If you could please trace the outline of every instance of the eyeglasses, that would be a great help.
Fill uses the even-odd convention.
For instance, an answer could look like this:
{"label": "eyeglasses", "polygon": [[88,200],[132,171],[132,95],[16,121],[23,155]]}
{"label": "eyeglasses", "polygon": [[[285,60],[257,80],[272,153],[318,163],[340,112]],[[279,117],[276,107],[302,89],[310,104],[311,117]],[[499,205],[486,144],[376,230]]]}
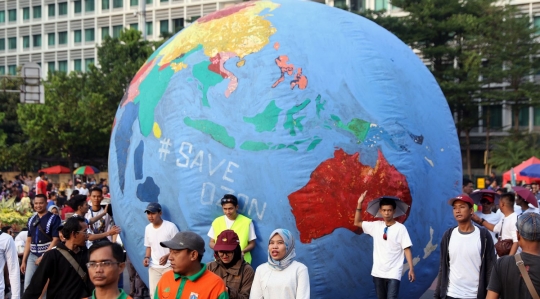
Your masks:
{"label": "eyeglasses", "polygon": [[231,203],[235,204],[237,202],[233,199],[229,198],[223,198],[222,197],[221,202],[222,205],[226,203]]}
{"label": "eyeglasses", "polygon": [[388,226],[384,228],[383,237],[384,240],[387,240],[387,236]]}
{"label": "eyeglasses", "polygon": [[80,231],[76,231],[76,233],[81,233],[87,235],[88,235],[88,231],[86,230],[82,230]]}
{"label": "eyeglasses", "polygon": [[486,200],[482,200],[481,203],[482,204],[492,204],[492,202]]}
{"label": "eyeglasses", "polygon": [[233,254],[235,252],[231,251],[218,251],[218,255],[221,256],[225,256],[225,255],[229,256]]}
{"label": "eyeglasses", "polygon": [[101,266],[103,268],[109,268],[113,265],[117,265],[122,263],[121,262],[103,261],[101,262],[90,262],[86,263],[87,268],[90,269],[96,269]]}

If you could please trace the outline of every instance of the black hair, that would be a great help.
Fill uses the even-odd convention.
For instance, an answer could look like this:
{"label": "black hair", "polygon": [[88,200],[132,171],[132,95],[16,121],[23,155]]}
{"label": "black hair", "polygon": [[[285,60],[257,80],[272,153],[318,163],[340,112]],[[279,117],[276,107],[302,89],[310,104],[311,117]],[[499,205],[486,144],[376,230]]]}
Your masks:
{"label": "black hair", "polygon": [[52,199],[52,197],[57,195],[56,192],[52,191],[54,192],[50,192],[48,195],[48,198],[51,199]]}
{"label": "black hair", "polygon": [[78,216],[69,217],[65,223],[62,228],[62,233],[65,239],[67,240],[71,238],[72,233],[76,232],[80,232],[82,230],[82,226],[81,223],[86,223],[86,221],[83,217],[76,215]]}
{"label": "black hair", "polygon": [[79,190],[73,190],[70,196],[72,198],[77,195],[79,195],[80,191],[79,193]]}
{"label": "black hair", "polygon": [[379,202],[379,207],[381,207],[385,205],[391,205],[394,210],[396,209],[396,203],[394,199],[390,199],[390,198],[383,197]]}
{"label": "black hair", "polygon": [[1,230],[3,233],[8,233],[8,232],[11,228],[11,226],[4,226],[6,227],[2,227]]}
{"label": "black hair", "polygon": [[100,240],[102,241],[94,242],[93,244],[89,249],[89,257],[95,250],[106,247],[110,247],[114,258],[117,262],[121,262],[122,263],[126,261],[126,256],[124,251],[121,245],[117,243],[114,243],[108,240]]}
{"label": "black hair", "polygon": [[200,263],[202,262],[203,254],[202,254],[195,250],[191,250],[190,252],[196,251],[198,254],[198,262]]}
{"label": "black hair", "polygon": [[38,198],[43,198],[46,203],[47,201],[47,199],[45,194],[37,194],[34,199],[34,201]]}
{"label": "black hair", "polygon": [[85,205],[83,204],[87,201],[87,197],[84,195],[77,195],[70,199],[70,200],[68,204],[74,211],[77,211],[80,206]]}
{"label": "black hair", "polygon": [[471,183],[473,183],[473,181],[468,178],[463,178],[463,183],[462,187],[464,187]]}
{"label": "black hair", "polygon": [[500,199],[502,200],[506,200],[508,202],[513,205],[515,201],[515,197],[514,193],[506,193],[502,194]]}
{"label": "black hair", "polygon": [[[238,201],[237,197],[231,194],[225,194],[222,199],[221,205],[224,205],[226,203],[232,203],[235,207],[238,206]],[[223,202],[224,198],[226,200],[232,200],[230,201]]]}
{"label": "black hair", "polygon": [[100,194],[104,194],[103,193],[102,189],[98,188],[99,187],[95,187],[90,190],[90,194],[93,192],[99,192]]}
{"label": "black hair", "polygon": [[38,173],[38,177],[39,175],[40,177],[45,175],[46,174],[42,171]]}

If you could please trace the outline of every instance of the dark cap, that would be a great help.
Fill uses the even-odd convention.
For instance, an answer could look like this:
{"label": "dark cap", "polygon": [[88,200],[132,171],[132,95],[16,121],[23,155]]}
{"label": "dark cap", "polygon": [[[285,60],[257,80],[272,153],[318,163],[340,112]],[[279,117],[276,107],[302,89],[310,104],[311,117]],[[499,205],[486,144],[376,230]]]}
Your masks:
{"label": "dark cap", "polygon": [[474,201],[466,194],[462,194],[453,198],[448,201],[449,205],[453,206],[454,202],[458,200],[468,203],[471,205],[474,205]]}
{"label": "dark cap", "polygon": [[238,235],[232,230],[224,230],[223,232],[218,235],[214,248],[215,251],[234,251],[240,243],[239,240]]}
{"label": "dark cap", "polygon": [[518,217],[517,224],[517,229],[520,235],[525,239],[531,241],[540,241],[540,215],[536,213],[532,212],[530,213],[525,213]]}
{"label": "dark cap", "polygon": [[171,240],[159,243],[163,247],[171,249],[176,250],[188,249],[197,251],[201,256],[205,251],[205,244],[203,239],[197,234],[193,232],[186,231],[184,232],[180,232],[175,235]]}
{"label": "dark cap", "polygon": [[228,204],[226,203],[231,203],[236,206],[238,205],[238,201],[237,197],[231,194],[225,194],[221,200],[221,205]]}
{"label": "dark cap", "polygon": [[153,202],[148,204],[146,209],[145,209],[144,213],[157,213],[161,211],[162,209],[161,205],[160,204],[156,202]]}
{"label": "dark cap", "polygon": [[493,203],[495,198],[495,195],[491,193],[485,193],[483,194],[482,195],[481,201],[482,200],[486,200],[490,202],[491,203]]}

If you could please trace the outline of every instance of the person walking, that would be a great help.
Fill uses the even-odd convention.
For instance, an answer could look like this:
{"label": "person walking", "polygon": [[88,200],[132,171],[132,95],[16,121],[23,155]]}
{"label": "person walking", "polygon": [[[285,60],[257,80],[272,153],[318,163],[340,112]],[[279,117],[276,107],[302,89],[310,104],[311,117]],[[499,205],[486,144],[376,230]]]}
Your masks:
{"label": "person walking", "polygon": [[4,270],[7,269],[9,273],[9,279],[11,290],[11,299],[20,299],[20,285],[19,264],[16,246],[13,238],[10,234],[0,231],[0,299],[4,299],[4,291],[6,287],[4,280]]}

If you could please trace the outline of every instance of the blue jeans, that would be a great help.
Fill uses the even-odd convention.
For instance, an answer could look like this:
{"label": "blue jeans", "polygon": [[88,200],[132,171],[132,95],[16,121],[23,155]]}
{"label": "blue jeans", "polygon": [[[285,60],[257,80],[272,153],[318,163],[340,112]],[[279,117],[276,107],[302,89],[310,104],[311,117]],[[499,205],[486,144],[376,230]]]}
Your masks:
{"label": "blue jeans", "polygon": [[373,277],[373,279],[375,286],[377,297],[379,299],[397,299],[398,297],[399,292],[400,280],[392,279],[387,279],[383,278]]}

